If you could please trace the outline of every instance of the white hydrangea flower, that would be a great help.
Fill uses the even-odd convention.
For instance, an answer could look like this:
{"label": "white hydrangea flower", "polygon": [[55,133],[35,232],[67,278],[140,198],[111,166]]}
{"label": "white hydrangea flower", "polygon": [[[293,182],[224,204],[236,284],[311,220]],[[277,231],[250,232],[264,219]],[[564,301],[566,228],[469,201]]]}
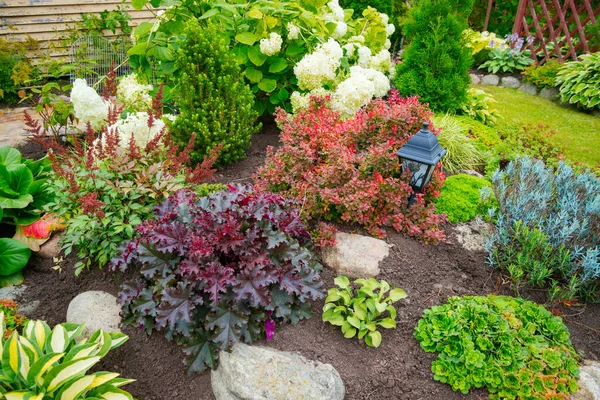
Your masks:
{"label": "white hydrangea flower", "polygon": [[309,96],[308,94],[304,95],[296,91],[294,91],[290,97],[292,108],[295,114],[298,110],[307,108],[309,104]]}
{"label": "white hydrangea flower", "polygon": [[395,31],[395,26],[392,24],[387,24],[386,27],[386,34],[388,37],[392,35]]}
{"label": "white hydrangea flower", "polygon": [[352,66],[350,69],[351,76],[362,75],[364,76],[372,82],[374,87],[373,97],[380,97],[384,96],[389,92],[390,88],[390,82],[383,72],[370,68],[363,68],[359,66]]}
{"label": "white hydrangea flower", "polygon": [[380,16],[383,24],[386,25],[387,25],[389,21],[389,17],[388,15],[384,13],[380,13]]}
{"label": "white hydrangea flower", "polygon": [[85,79],[76,79],[73,85],[70,97],[73,105],[76,118],[80,121],[87,124],[89,121],[94,129],[99,129],[105,122],[108,116],[109,103],[104,101],[93,88],[89,87]]}
{"label": "white hydrangea flower", "polygon": [[355,46],[353,43],[348,43],[341,47],[346,51],[346,56],[349,57],[350,57],[354,54]]}
{"label": "white hydrangea flower", "polygon": [[387,49],[383,49],[378,53],[371,57],[369,61],[369,67],[376,70],[381,72],[385,72],[389,71],[391,62],[391,54]]}
{"label": "white hydrangea flower", "polygon": [[269,38],[264,38],[260,40],[260,52],[268,56],[274,55],[280,51],[283,41],[280,35],[275,32],[272,32]]}
{"label": "white hydrangea flower", "polygon": [[390,84],[389,80],[383,73],[370,68],[363,68],[359,66],[354,66],[350,68],[350,77],[339,84],[332,96],[332,108],[340,113],[343,118],[348,118],[352,116],[362,107],[366,105],[371,101],[373,97],[381,97],[387,94],[390,89]]}
{"label": "white hydrangea flower", "polygon": [[385,49],[389,49],[391,46],[391,41],[388,39],[387,38],[385,44],[384,42],[384,47]]}
{"label": "white hydrangea flower", "polygon": [[343,8],[339,5],[339,1],[337,0],[332,0],[327,4],[334,16],[337,21],[343,21],[344,19],[344,12]]}
{"label": "white hydrangea flower", "polygon": [[355,35],[357,36],[353,36],[348,39],[348,42],[353,43],[358,43],[363,44],[365,41],[365,39],[363,35]]}
{"label": "white hydrangea flower", "polygon": [[152,98],[148,92],[152,89],[152,85],[141,84],[138,80],[136,74],[130,74],[120,80],[118,84],[116,98],[124,105],[126,109],[138,111],[147,110],[152,104]]}
{"label": "white hydrangea flower", "polygon": [[288,22],[287,26],[288,34],[287,38],[290,40],[294,40],[298,39],[300,32],[300,28],[294,24],[290,22]]}
{"label": "white hydrangea flower", "polygon": [[335,30],[332,35],[333,38],[337,39],[341,38],[347,34],[348,28],[347,24],[344,22],[338,22]]}
{"label": "white hydrangea flower", "polygon": [[298,80],[298,85],[301,90],[313,90],[322,87],[324,82],[336,80],[336,71],[340,65],[340,60],[343,55],[343,50],[337,41],[330,39],[327,43],[321,44],[317,47],[313,53],[307,54],[298,62],[294,68],[294,73]]}
{"label": "white hydrangea flower", "polygon": [[174,122],[177,118],[177,116],[176,115],[167,113],[162,115],[162,120],[165,122],[169,121],[170,122]]}
{"label": "white hydrangea flower", "polygon": [[119,142],[119,146],[126,149],[129,145],[132,133],[137,146],[143,150],[146,146],[165,127],[165,123],[160,119],[155,119],[151,128],[148,127],[148,112],[139,112],[129,114],[125,119],[121,119],[109,128],[118,129],[120,141]]}
{"label": "white hydrangea flower", "polygon": [[358,48],[358,54],[359,58],[358,61],[358,65],[364,68],[368,68],[370,60],[372,54],[371,49],[365,46],[362,46]]}

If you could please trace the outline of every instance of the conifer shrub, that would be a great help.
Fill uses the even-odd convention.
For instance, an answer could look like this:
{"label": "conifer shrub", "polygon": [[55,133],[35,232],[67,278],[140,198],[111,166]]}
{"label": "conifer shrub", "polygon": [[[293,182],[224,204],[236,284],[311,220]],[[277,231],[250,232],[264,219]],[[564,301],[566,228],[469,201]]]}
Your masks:
{"label": "conifer shrub", "polygon": [[174,97],[180,114],[172,126],[172,137],[184,147],[188,144],[192,134],[196,135],[195,145],[191,153],[192,162],[199,162],[215,148],[223,142],[217,163],[227,164],[245,157],[246,151],[250,144],[251,135],[259,131],[261,125],[257,123],[258,114],[254,109],[254,96],[250,88],[245,82],[234,56],[229,49],[226,38],[220,35],[216,27],[210,24],[206,27],[201,26],[195,19],[190,19],[184,32],[185,38],[180,44],[176,64],[181,71]]}
{"label": "conifer shrub", "polygon": [[374,0],[370,1],[358,0],[341,0],[339,3],[342,8],[347,9],[354,9],[354,15],[362,15],[362,12],[369,6],[374,8],[378,11],[392,17],[394,6],[394,1],[390,0]]}
{"label": "conifer shrub", "polygon": [[435,111],[455,111],[460,109],[467,99],[467,89],[470,83],[468,71],[472,61],[471,50],[464,43],[463,31],[467,28],[467,20],[473,4],[473,0],[418,0],[409,11],[403,29],[409,43],[402,54],[404,61],[398,65],[394,82],[401,95],[417,95]]}
{"label": "conifer shrub", "polygon": [[484,179],[469,175],[463,174],[449,176],[446,180],[440,196],[434,200],[438,212],[447,214],[449,222],[466,222],[474,219],[479,215],[484,217],[488,217],[488,211],[498,206],[491,188],[491,183]]}

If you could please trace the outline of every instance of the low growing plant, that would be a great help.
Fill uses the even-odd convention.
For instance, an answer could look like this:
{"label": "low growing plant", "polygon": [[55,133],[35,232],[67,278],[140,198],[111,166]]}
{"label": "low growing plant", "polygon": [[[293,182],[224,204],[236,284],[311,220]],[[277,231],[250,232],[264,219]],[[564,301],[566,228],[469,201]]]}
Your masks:
{"label": "low growing plant", "polygon": [[563,64],[556,77],[556,84],[560,86],[560,92],[562,101],[577,105],[587,109],[599,108],[600,100],[600,51],[592,54],[586,54],[581,56],[581,61],[568,62]]}
{"label": "low growing plant", "polygon": [[374,235],[381,237],[386,236],[383,227],[392,227],[398,232],[433,244],[444,239],[444,232],[439,228],[445,217],[435,214],[435,206],[426,202],[437,196],[444,179],[437,166],[431,181],[425,188],[424,193],[417,194],[417,203],[408,208],[408,201],[412,191],[409,184],[409,173],[402,174],[400,165],[395,153],[409,138],[421,128],[422,122],[430,119],[432,113],[414,97],[402,98],[392,91],[387,100],[374,100],[350,119],[342,120],[339,113],[330,109],[328,98],[312,98],[310,107],[292,116],[280,110],[277,116],[283,146],[276,150],[268,148],[265,166],[260,168],[254,179],[259,190],[275,192],[295,199],[302,204],[305,219],[320,222],[326,221],[356,223],[362,225]]}
{"label": "low growing plant", "polygon": [[9,299],[0,299],[0,312],[3,316],[4,320],[4,332],[2,336],[3,339],[8,339],[16,329],[22,327],[27,320],[23,315],[18,312],[19,305],[14,301]]}
{"label": "low growing plant", "polygon": [[312,251],[310,237],[299,217],[299,212],[292,202],[278,195],[253,191],[251,186],[231,185],[225,190],[201,198],[191,191],[181,190],[156,207],[155,218],[147,220],[137,227],[138,236],[122,247],[120,255],[113,260],[112,267],[121,271],[131,268],[139,269],[142,275],[134,281],[125,284],[119,298],[125,323],[137,325],[147,331],[162,330],[168,339],[174,339],[183,345],[189,372],[199,372],[216,366],[219,349],[228,350],[233,343],[240,341],[251,343],[266,336],[268,341],[274,333],[275,321],[287,321],[294,323],[310,316],[309,300],[323,297],[319,273],[321,267]]}
{"label": "low growing plant", "polygon": [[533,84],[539,88],[552,88],[556,86],[556,78],[559,71],[562,67],[563,63],[562,63],[555,59],[551,59],[544,64],[539,66],[533,63],[526,67],[524,69],[522,73],[524,82]]}
{"label": "low growing plant", "polygon": [[491,95],[480,89],[474,88],[469,88],[467,91],[467,95],[466,102],[461,107],[461,112],[486,125],[494,125],[499,116],[498,111],[492,105],[496,102]]}
{"label": "low growing plant", "polygon": [[492,210],[498,206],[494,195],[491,189],[491,183],[485,179],[463,174],[449,176],[446,180],[440,196],[434,200],[438,212],[447,214],[449,221],[454,223],[461,222],[466,222],[475,219],[478,215],[488,220],[491,216]]}
{"label": "low growing plant", "polygon": [[[21,334],[14,332],[7,338],[2,338],[1,342],[3,350],[2,365],[3,378],[0,382],[0,389],[5,399],[41,399],[55,400],[72,399],[134,399],[131,395],[119,388],[134,381],[130,379],[119,378],[119,374],[104,371],[87,374],[88,370],[98,363],[109,351],[120,346],[129,339],[126,335],[119,333],[109,333],[99,330],[86,339],[80,337],[85,326],[71,323],[58,324],[52,329],[43,321],[27,321]],[[5,327],[3,313],[0,312],[0,337],[4,337]]]}
{"label": "low growing plant", "polygon": [[488,55],[488,60],[479,67],[481,69],[487,69],[488,72],[493,73],[501,72],[510,73],[524,70],[526,66],[530,65],[534,62],[531,50],[525,47],[533,42],[533,37],[524,38],[520,37],[516,33],[511,35],[506,35],[506,41],[504,45],[498,48],[491,50]]}
{"label": "low growing plant", "polygon": [[578,366],[578,356],[571,344],[569,333],[563,322],[542,306],[522,299],[503,296],[490,295],[485,297],[475,296],[451,297],[446,304],[427,309],[415,328],[415,336],[424,351],[440,353],[431,368],[436,381],[449,384],[456,391],[466,394],[473,388],[487,387],[491,399],[535,399],[566,398],[577,390]]}
{"label": "low growing plant", "polygon": [[366,344],[371,347],[379,347],[382,340],[381,333],[377,330],[379,326],[388,329],[396,327],[396,310],[393,303],[407,297],[405,291],[397,288],[390,290],[389,284],[384,280],[378,281],[373,278],[355,280],[354,284],[359,288],[355,291],[348,278],[344,276],[338,276],[334,281],[337,287],[329,289],[323,309],[322,320],[336,326],[340,326],[345,338],[353,338],[364,339]]}
{"label": "low growing plant", "polygon": [[447,114],[440,117],[435,115],[432,119],[433,123],[436,129],[442,129],[438,135],[439,144],[448,151],[442,160],[443,169],[451,173],[457,173],[467,170],[475,170],[483,165],[484,154],[477,145],[476,140],[472,138],[468,135],[468,128],[458,119],[453,115]]}
{"label": "low growing plant", "polygon": [[[493,177],[493,186],[499,205],[498,217],[495,231],[485,244],[489,254],[488,260],[491,265],[509,269],[509,274],[517,276],[510,269],[524,271],[525,278],[535,284],[548,283],[553,286],[552,296],[571,301],[575,293],[580,300],[597,300],[600,274],[600,191],[600,180],[590,171],[578,174],[561,161],[555,171],[542,162],[525,157],[520,157],[511,162],[503,171],[497,171]],[[558,288],[564,288],[564,294],[558,293]]]}

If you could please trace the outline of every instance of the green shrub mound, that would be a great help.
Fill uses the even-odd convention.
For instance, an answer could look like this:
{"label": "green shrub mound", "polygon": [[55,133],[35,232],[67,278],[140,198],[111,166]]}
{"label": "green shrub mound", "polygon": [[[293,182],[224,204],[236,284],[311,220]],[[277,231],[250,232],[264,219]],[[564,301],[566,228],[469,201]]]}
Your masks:
{"label": "green shrub mound", "polygon": [[181,42],[177,58],[177,65],[182,72],[177,82],[177,89],[174,98],[180,114],[172,126],[172,137],[183,146],[188,144],[192,135],[197,135],[191,155],[192,162],[201,162],[206,155],[219,144],[224,143],[216,163],[227,164],[245,157],[246,151],[250,144],[251,135],[259,131],[261,125],[257,123],[258,114],[254,109],[254,96],[250,88],[245,82],[234,56],[229,49],[226,39],[219,34],[215,26],[201,27],[195,19],[191,19],[185,30],[185,39]]}
{"label": "green shrub mound", "polygon": [[484,179],[464,174],[459,174],[448,177],[439,197],[435,199],[437,212],[447,214],[448,218],[450,222],[466,222],[472,220],[478,215],[487,216],[489,210],[499,206],[491,189],[491,183]]}
{"label": "green shrub mound", "polygon": [[562,102],[574,104],[586,109],[596,109],[600,108],[600,51],[592,54],[586,54],[581,56],[581,61],[576,61],[565,63],[558,72],[556,78],[556,84],[560,86],[560,93]]}
{"label": "green shrub mound", "polygon": [[526,67],[522,73],[524,82],[530,83],[535,85],[539,88],[551,88],[556,86],[556,77],[563,64],[557,60],[553,59],[547,62],[543,65],[539,66],[533,63]]}
{"label": "green shrub mound", "polygon": [[410,42],[403,52],[404,61],[398,65],[394,83],[402,95],[419,95],[421,100],[428,103],[434,111],[455,111],[460,109],[467,99],[467,88],[471,82],[468,71],[472,61],[471,49],[464,45],[463,31],[467,28],[467,19],[473,4],[473,0],[418,0],[410,10],[403,28],[406,37]]}
{"label": "green shrub mound", "polygon": [[454,390],[467,394],[471,388],[487,387],[491,399],[558,399],[566,398],[577,390],[576,379],[579,375],[577,355],[571,344],[569,332],[559,317],[554,316],[542,306],[519,298],[490,295],[485,297],[477,296],[451,297],[446,304],[426,309],[415,330],[415,335],[424,351],[440,353],[432,365],[435,380],[450,384]]}

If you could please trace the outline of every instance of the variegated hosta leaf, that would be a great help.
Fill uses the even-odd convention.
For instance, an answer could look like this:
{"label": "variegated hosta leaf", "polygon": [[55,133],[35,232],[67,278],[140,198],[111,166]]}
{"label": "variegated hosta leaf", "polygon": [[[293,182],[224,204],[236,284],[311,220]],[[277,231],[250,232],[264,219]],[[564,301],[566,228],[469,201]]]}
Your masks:
{"label": "variegated hosta leaf", "polygon": [[95,378],[93,375],[88,375],[75,379],[68,383],[63,386],[55,397],[56,400],[74,400],[78,398],[81,394],[88,390],[89,387],[93,382]]}
{"label": "variegated hosta leaf", "polygon": [[4,344],[3,352],[2,357],[2,367],[4,374],[8,377],[13,380],[15,379],[19,370],[21,363],[21,359],[19,355],[19,349],[18,336],[17,332],[13,332],[13,334],[9,338]]}
{"label": "variegated hosta leaf", "polygon": [[84,373],[102,358],[98,356],[94,356],[70,361],[57,366],[51,369],[47,374],[42,385],[48,391],[46,392],[51,393],[62,387],[60,386],[79,374]]}
{"label": "variegated hosta leaf", "polygon": [[95,389],[88,394],[88,395],[97,397],[101,399],[110,400],[134,400],[132,396],[128,393],[111,385],[104,385]]}
{"label": "variegated hosta leaf", "polygon": [[61,325],[56,325],[50,334],[49,339],[46,343],[46,351],[51,352],[60,353],[65,351],[69,345],[70,341],[68,331]]}
{"label": "variegated hosta leaf", "polygon": [[27,379],[27,384],[31,387],[35,385],[40,386],[43,384],[45,373],[52,368],[54,364],[60,360],[64,355],[64,353],[50,353],[43,356],[34,363],[31,367],[28,374]]}

